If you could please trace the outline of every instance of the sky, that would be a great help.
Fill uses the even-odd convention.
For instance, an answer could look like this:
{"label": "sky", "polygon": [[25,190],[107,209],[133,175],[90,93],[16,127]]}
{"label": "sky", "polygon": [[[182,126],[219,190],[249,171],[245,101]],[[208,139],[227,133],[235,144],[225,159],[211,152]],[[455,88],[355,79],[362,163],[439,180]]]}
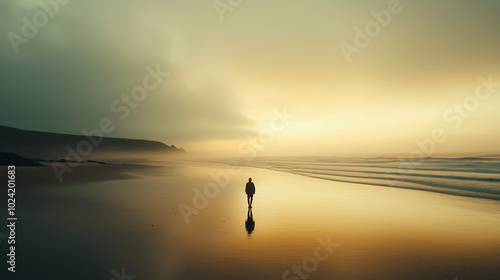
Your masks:
{"label": "sky", "polygon": [[[440,153],[500,153],[500,16],[500,1],[487,0],[403,1],[252,0],[188,1],[147,0],[143,1],[119,0],[96,1],[17,0],[0,2],[0,76],[0,124],[23,129],[75,134],[98,128],[102,119],[111,119],[115,129],[105,136],[155,140],[184,148],[191,153],[240,154],[253,150],[262,155],[408,154],[417,149]],[[149,74],[149,90],[131,105],[122,99],[142,85]],[[128,114],[119,111],[120,106],[128,106]],[[165,76],[150,76],[155,69]]]}

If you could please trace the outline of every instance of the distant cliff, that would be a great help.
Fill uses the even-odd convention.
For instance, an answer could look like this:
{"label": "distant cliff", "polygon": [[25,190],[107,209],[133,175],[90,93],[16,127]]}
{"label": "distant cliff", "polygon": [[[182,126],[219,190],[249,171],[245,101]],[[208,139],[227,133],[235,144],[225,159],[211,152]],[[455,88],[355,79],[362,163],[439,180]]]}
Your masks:
{"label": "distant cliff", "polygon": [[[22,157],[44,159],[53,159],[64,158],[68,154],[68,150],[79,151],[84,151],[89,154],[83,158],[97,158],[119,153],[121,154],[150,152],[155,153],[185,153],[184,149],[179,149],[173,145],[169,146],[161,142],[155,141],[105,137],[99,138],[93,138],[81,135],[75,135],[23,130],[4,126],[0,126],[0,152],[14,153]],[[91,152],[88,153],[90,146]]]}

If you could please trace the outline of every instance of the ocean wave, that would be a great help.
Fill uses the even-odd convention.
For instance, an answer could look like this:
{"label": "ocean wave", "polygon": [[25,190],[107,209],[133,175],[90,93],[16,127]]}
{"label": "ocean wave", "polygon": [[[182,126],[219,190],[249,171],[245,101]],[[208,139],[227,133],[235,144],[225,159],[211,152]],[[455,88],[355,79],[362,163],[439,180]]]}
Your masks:
{"label": "ocean wave", "polygon": [[500,200],[500,158],[493,156],[486,157],[456,157],[452,158],[438,157],[423,159],[410,163],[399,158],[382,157],[370,158],[277,158],[253,161],[249,166],[258,167],[321,179],[381,186],[399,188],[403,188],[482,198]]}

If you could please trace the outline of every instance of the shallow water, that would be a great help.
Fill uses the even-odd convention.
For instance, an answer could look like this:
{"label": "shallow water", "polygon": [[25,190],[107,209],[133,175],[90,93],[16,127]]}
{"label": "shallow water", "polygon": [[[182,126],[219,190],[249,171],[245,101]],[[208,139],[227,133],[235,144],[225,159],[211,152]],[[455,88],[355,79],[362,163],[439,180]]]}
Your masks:
{"label": "shallow water", "polygon": [[444,193],[493,199],[500,200],[500,157],[496,156],[483,157],[425,158],[412,160],[404,158],[333,158],[323,157],[281,158],[277,157],[264,160],[257,160],[247,165],[251,166],[260,167],[328,180],[359,183],[365,184],[422,190]]}
{"label": "shallow water", "polygon": [[[220,176],[228,186],[217,188],[196,207],[193,202],[198,189],[203,195],[205,186],[221,185],[210,174],[225,174],[226,166],[219,164],[180,164],[172,168],[157,168],[137,179],[31,189],[19,193],[18,264],[17,279],[111,279],[124,268],[127,275],[142,279],[282,279],[284,273],[295,265],[301,267],[302,276],[311,279],[457,279],[500,279],[500,205],[498,201],[418,191],[330,181],[259,168],[243,167],[236,175]],[[244,185],[250,176],[257,186],[253,209],[254,229],[250,235],[245,228],[248,215]],[[193,208],[197,213],[186,217],[180,209],[182,204]],[[326,241],[336,245],[327,249],[320,246]],[[294,279],[291,272],[284,279]]]}

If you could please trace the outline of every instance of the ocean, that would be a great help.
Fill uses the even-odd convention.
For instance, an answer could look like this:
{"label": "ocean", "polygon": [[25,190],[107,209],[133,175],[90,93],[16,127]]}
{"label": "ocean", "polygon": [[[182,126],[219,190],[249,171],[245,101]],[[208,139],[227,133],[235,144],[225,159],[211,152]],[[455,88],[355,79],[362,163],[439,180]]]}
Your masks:
{"label": "ocean", "polygon": [[357,183],[398,188],[415,189],[457,195],[500,200],[500,156],[482,156],[480,157],[437,157],[421,158],[411,161],[405,158],[385,157],[364,158],[360,157],[308,157],[268,158],[256,160],[244,165],[286,172],[316,178],[336,181]]}

